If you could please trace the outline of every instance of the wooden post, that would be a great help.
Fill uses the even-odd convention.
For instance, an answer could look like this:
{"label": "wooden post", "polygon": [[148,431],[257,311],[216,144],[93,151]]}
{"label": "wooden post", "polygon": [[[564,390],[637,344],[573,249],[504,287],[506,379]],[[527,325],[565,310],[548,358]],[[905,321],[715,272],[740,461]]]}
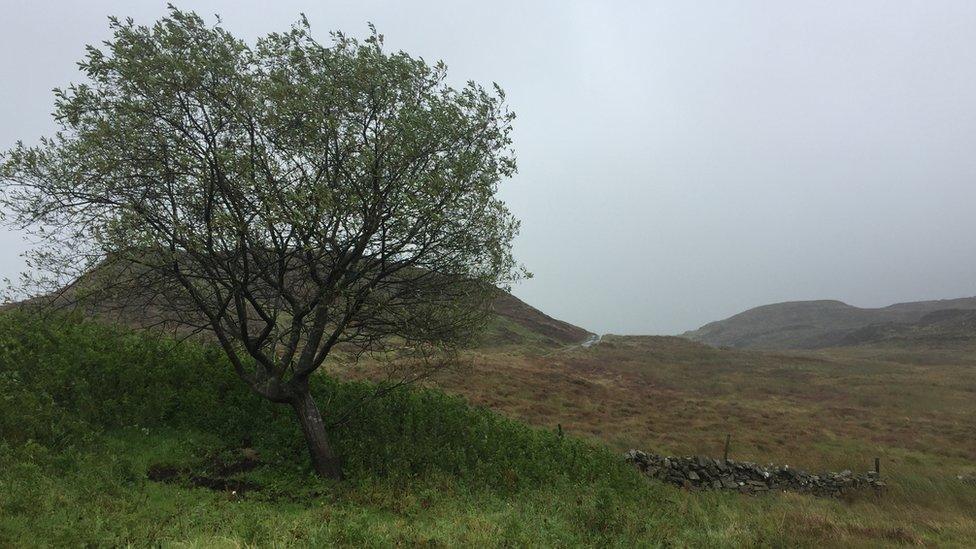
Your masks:
{"label": "wooden post", "polygon": [[875,466],[874,464],[875,469],[875,473],[879,478],[880,476],[880,459],[879,457],[875,457]]}
{"label": "wooden post", "polygon": [[723,461],[727,461],[729,452],[730,440],[731,435],[727,433],[725,444],[723,456]]}
{"label": "wooden post", "polygon": [[563,438],[564,434],[563,435],[563,430],[560,422],[558,425],[557,423],[557,430],[558,436],[561,440]]}

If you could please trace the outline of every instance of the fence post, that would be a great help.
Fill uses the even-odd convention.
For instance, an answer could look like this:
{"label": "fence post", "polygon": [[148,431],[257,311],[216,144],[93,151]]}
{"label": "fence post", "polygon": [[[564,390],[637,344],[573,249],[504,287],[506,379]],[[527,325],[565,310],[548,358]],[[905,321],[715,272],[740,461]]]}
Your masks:
{"label": "fence post", "polygon": [[880,477],[880,459],[879,457],[875,457],[874,461],[874,465],[875,471],[876,476]]}
{"label": "fence post", "polygon": [[730,440],[731,435],[727,433],[724,449],[723,457],[723,461],[727,461],[729,452]]}

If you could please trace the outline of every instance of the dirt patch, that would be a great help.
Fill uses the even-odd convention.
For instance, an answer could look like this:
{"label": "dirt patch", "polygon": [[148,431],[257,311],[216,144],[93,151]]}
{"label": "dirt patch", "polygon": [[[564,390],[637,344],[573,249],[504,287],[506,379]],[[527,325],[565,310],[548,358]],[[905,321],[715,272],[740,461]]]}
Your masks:
{"label": "dirt patch", "polygon": [[252,450],[246,449],[241,452],[239,457],[229,461],[218,456],[210,459],[200,467],[177,467],[170,465],[159,464],[150,466],[147,471],[147,478],[154,482],[182,484],[230,493],[237,497],[243,497],[247,492],[258,491],[262,488],[257,484],[250,481],[232,478],[235,475],[251,471],[263,464]]}
{"label": "dirt patch", "polygon": [[151,465],[147,472],[147,478],[152,481],[157,482],[172,482],[177,481],[183,472],[181,469],[175,467],[163,465]]}
{"label": "dirt patch", "polygon": [[212,461],[212,469],[216,475],[224,477],[230,476],[251,471],[264,464],[258,458],[256,453],[249,449],[241,452],[240,458],[229,461],[225,461],[218,458]]}

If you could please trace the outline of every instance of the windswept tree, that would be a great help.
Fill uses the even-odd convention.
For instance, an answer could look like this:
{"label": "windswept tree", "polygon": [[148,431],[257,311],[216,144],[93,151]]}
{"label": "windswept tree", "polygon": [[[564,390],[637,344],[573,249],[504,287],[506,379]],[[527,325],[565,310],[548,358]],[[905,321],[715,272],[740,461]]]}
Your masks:
{"label": "windswept tree", "polygon": [[110,19],[113,37],[100,47],[89,47],[81,66],[87,81],[57,90],[54,115],[62,130],[33,147],[20,143],[2,156],[2,202],[11,223],[33,230],[40,243],[31,256],[34,266],[60,283],[97,264],[102,276],[85,284],[102,287],[114,302],[150,309],[167,325],[208,331],[225,352],[241,380],[262,398],[292,406],[302,427],[316,472],[338,478],[341,470],[319,410],[309,391],[310,378],[337,347],[353,356],[381,352],[428,365],[466,341],[483,325],[491,292],[521,276],[510,249],[519,225],[496,195],[498,183],[516,171],[509,133],[512,120],[499,87],[448,86],[445,65],[386,51],[375,29],[362,41],[334,32],[326,45],[314,40],[304,18],[287,32],[271,34],[250,45],[196,15],[171,7],[167,16],[148,28],[128,20]]}

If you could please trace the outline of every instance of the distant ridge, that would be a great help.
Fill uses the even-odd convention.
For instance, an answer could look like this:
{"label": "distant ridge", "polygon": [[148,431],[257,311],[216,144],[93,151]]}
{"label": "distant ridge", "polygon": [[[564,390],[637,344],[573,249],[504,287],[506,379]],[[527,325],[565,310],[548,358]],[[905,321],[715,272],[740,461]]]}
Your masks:
{"label": "distant ridge", "polygon": [[935,343],[976,339],[976,297],[900,303],[881,308],[858,308],[836,300],[798,301],[766,305],[747,310],[724,320],[709,323],[696,330],[684,333],[682,337],[717,347],[780,349],[811,349],[891,341],[906,341]]}

